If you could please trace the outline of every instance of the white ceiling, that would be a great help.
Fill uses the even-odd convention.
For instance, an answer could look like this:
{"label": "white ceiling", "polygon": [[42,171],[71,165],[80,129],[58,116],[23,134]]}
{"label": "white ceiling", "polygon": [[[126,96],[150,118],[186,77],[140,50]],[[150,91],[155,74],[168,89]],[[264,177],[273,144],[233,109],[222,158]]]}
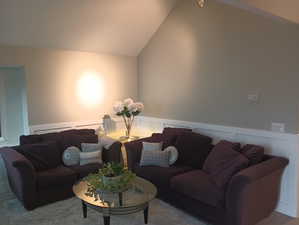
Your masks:
{"label": "white ceiling", "polygon": [[34,47],[61,48],[65,49],[86,51],[126,55],[137,56],[173,8],[177,0],[0,0],[0,44]]}
{"label": "white ceiling", "polygon": [[[0,44],[17,46],[38,47],[55,48],[115,54],[137,56],[147,43],[173,8],[178,0],[0,0]],[[299,0],[217,0],[238,7],[246,9],[255,13],[299,23]]]}

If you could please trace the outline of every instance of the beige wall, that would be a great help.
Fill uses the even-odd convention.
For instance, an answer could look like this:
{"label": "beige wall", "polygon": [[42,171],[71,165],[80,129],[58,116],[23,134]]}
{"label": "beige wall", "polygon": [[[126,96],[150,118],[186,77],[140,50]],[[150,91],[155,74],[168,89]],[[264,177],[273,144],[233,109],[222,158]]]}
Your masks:
{"label": "beige wall", "polygon": [[[205,8],[199,9],[192,0],[184,0],[178,4],[139,56],[139,100],[144,101],[146,108],[145,114],[150,116],[241,127],[263,129],[269,130],[272,122],[286,123],[286,132],[298,133],[299,62],[299,29],[297,25],[281,23],[252,13],[210,0]],[[260,100],[258,104],[248,102],[247,95],[252,93],[260,93]]]}
{"label": "beige wall", "polygon": [[[83,52],[43,49],[6,47],[2,46],[0,49],[0,66],[13,66],[20,65],[25,67],[28,102],[29,124],[32,125],[76,121],[99,120],[102,113],[111,113],[114,101],[128,97],[137,98],[137,57],[118,56],[98,54]],[[89,70],[101,80],[103,88],[97,90],[103,93],[103,98],[94,105],[88,105],[84,104],[78,94],[78,82]]]}

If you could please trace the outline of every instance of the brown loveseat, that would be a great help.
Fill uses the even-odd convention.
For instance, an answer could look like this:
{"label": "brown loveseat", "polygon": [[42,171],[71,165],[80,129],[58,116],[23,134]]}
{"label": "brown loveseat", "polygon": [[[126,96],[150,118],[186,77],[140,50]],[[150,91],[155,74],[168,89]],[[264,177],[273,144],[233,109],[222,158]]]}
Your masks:
{"label": "brown loveseat", "polygon": [[[96,163],[79,166],[74,166],[68,167],[63,165],[62,158],[62,154],[65,149],[70,146],[75,146],[80,147],[82,142],[89,143],[98,143],[98,138],[94,130],[86,129],[80,130],[70,130],[57,133],[50,133],[39,135],[20,136],[20,146],[16,146],[11,148],[4,148],[0,149],[0,153],[4,160],[7,171],[9,182],[11,189],[22,203],[26,209],[31,210],[39,206],[68,198],[73,196],[72,186],[77,181],[90,173],[96,172],[102,165]],[[108,149],[104,149],[102,155],[104,162],[120,162],[121,152],[121,143],[116,142]],[[40,157],[40,153],[45,154],[44,157]],[[27,157],[21,153],[26,153]]]}
{"label": "brown loveseat", "polygon": [[[206,164],[208,156],[210,161],[209,164],[215,163],[219,158],[212,157],[212,152],[215,156],[216,149],[222,151],[222,147],[226,148],[229,142],[224,141],[214,147],[211,143],[212,139],[202,135],[193,133],[191,130],[185,129],[165,128],[162,134],[154,134],[150,137],[135,141],[126,144],[126,148],[129,168],[142,177],[154,183],[158,189],[158,197],[163,200],[196,216],[213,224],[224,225],[253,225],[271,214],[276,207],[279,198],[281,178],[284,169],[288,163],[287,159],[280,157],[264,155],[262,147],[253,145],[247,145],[241,149],[240,144],[236,143],[231,144],[231,148],[239,151],[249,149],[249,158],[251,159],[246,166],[238,168],[236,172],[230,176],[227,181],[223,178],[228,177],[225,170],[217,171],[217,174],[209,174]],[[163,148],[173,145],[178,149],[179,157],[176,163],[170,167],[142,166],[139,165],[142,149],[142,142],[163,142]],[[219,165],[227,162],[226,157]],[[239,152],[235,154],[240,154],[240,158],[245,159]]]}

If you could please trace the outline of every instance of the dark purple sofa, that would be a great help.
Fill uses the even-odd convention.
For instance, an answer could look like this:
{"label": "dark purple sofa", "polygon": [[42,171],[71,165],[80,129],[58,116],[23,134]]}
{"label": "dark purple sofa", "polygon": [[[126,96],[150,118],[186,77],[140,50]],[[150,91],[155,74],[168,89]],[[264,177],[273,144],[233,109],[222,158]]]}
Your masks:
{"label": "dark purple sofa", "polygon": [[[11,189],[27,210],[31,210],[39,206],[68,198],[74,196],[72,189],[73,184],[90,173],[96,172],[103,165],[96,163],[79,166],[68,167],[63,165],[62,158],[63,151],[70,146],[75,146],[80,147],[81,143],[97,143],[98,139],[94,130],[88,129],[82,129],[80,130],[70,130],[57,133],[50,133],[38,135],[20,136],[20,146],[16,146],[11,148],[4,148],[0,149],[0,153],[2,156],[7,170],[8,178]],[[35,165],[30,160],[20,153],[21,149],[31,148],[37,145],[50,142],[56,144],[56,147],[52,149],[45,149],[48,153],[46,162],[39,158],[40,165],[36,165],[42,168],[48,166],[52,166],[51,169],[47,169],[37,170]],[[109,149],[104,149],[102,154],[103,162],[121,162],[121,142],[116,142],[109,147]],[[38,157],[38,155],[31,154],[30,157]],[[52,145],[47,144],[46,147],[51,148]]]}
{"label": "dark purple sofa", "polygon": [[[132,170],[139,176],[149,180],[157,186],[159,198],[187,212],[213,224],[224,225],[254,225],[271,214],[276,207],[279,198],[281,178],[284,169],[288,163],[287,159],[280,157],[266,155],[262,155],[258,163],[253,163],[241,169],[231,177],[225,186],[221,188],[214,183],[210,176],[204,171],[203,167],[205,160],[210,154],[213,147],[211,138],[199,134],[193,135],[190,129],[180,129],[166,128],[162,134],[154,134],[150,137],[135,141],[126,143],[126,147],[128,162],[128,167]],[[163,148],[172,145],[176,146],[179,152],[179,159],[174,165],[165,168],[154,166],[139,166],[143,141],[148,142],[163,142]],[[258,155],[253,153],[253,161],[258,159]],[[186,138],[178,138],[183,134]],[[179,139],[185,139],[186,141],[179,141]],[[240,144],[235,146],[240,149]]]}

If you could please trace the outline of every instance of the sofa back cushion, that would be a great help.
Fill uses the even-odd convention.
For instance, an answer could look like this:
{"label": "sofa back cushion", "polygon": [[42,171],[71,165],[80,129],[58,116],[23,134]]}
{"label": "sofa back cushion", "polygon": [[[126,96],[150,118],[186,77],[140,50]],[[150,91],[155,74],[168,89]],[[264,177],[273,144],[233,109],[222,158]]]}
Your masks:
{"label": "sofa back cushion", "polygon": [[29,144],[23,145],[15,147],[14,149],[26,157],[32,164],[37,171],[42,171],[50,169],[55,168],[62,164],[61,156],[60,151],[58,147],[56,142],[43,142],[45,143]]}
{"label": "sofa back cushion", "polygon": [[169,135],[178,136],[184,133],[188,132],[192,132],[192,129],[186,128],[179,128],[165,127],[163,130],[163,135]]}
{"label": "sofa back cushion", "polygon": [[226,141],[220,141],[213,149],[207,158],[204,164],[203,169],[206,173],[210,175],[211,178],[217,186],[221,188],[225,188],[232,176],[241,170],[247,167],[249,163],[249,161],[244,155],[239,152],[235,150],[235,146],[234,143]]}
{"label": "sofa back cushion", "polygon": [[72,146],[74,146],[80,149],[81,151],[81,144],[84,143],[98,143],[98,136],[96,135],[80,135],[72,134],[63,135],[63,136],[61,140],[61,146],[63,151],[69,147]]}
{"label": "sofa back cushion", "polygon": [[243,146],[240,152],[249,159],[249,166],[255,165],[263,161],[264,155],[264,148],[261,146],[254,145],[248,144],[244,146]]}
{"label": "sofa back cushion", "polygon": [[200,169],[201,169],[209,153],[212,148],[212,143],[211,145],[212,140],[211,138],[197,133],[190,132],[188,133],[183,133],[177,137],[177,138],[176,142],[174,146],[177,148],[179,155],[178,159],[175,165],[180,165],[189,166],[193,168]]}
{"label": "sofa back cushion", "polygon": [[42,142],[42,136],[40,135],[21,135],[19,139],[20,145],[33,144]]}
{"label": "sofa back cushion", "polygon": [[173,146],[174,145],[176,140],[176,136],[170,135],[159,133],[153,133],[151,137],[151,141],[154,142],[161,142],[163,143],[162,148],[162,150],[170,146]]}
{"label": "sofa back cushion", "polygon": [[72,130],[67,130],[59,132],[54,132],[42,134],[26,135],[24,135],[20,136],[20,145],[29,144],[34,144],[44,142],[53,141],[60,142],[61,138],[66,135],[95,135],[95,130],[91,129],[70,129]]}

